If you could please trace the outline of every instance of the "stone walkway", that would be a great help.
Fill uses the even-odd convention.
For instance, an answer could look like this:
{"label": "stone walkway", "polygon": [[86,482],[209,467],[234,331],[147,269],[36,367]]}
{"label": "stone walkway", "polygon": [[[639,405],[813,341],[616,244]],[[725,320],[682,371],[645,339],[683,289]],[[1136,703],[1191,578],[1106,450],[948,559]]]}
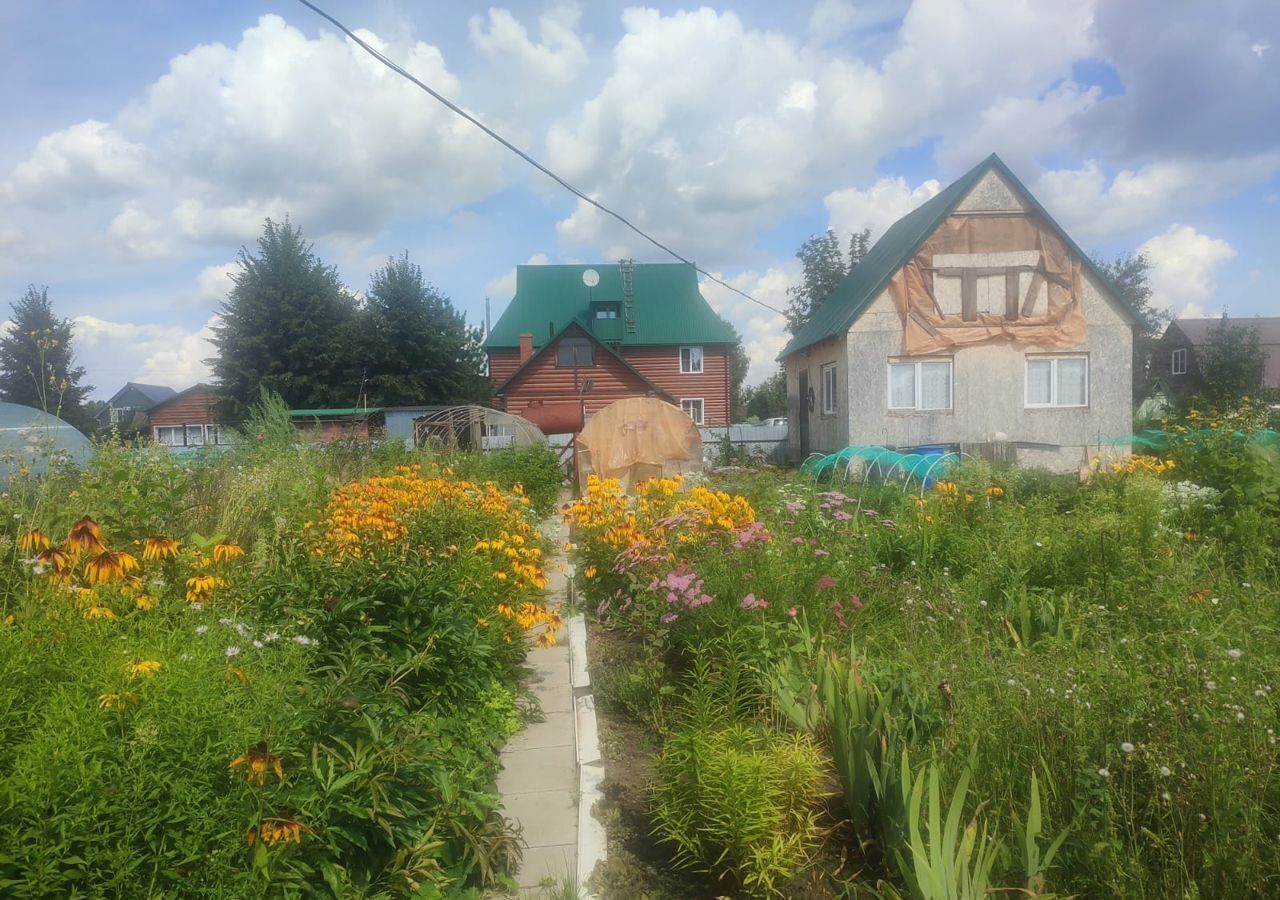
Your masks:
{"label": "stone walkway", "polygon": [[[530,649],[526,662],[532,672],[531,688],[541,705],[545,720],[530,724],[508,743],[501,754],[502,768],[496,780],[506,814],[522,826],[526,849],[517,879],[523,897],[538,897],[540,885],[549,882],[558,885],[568,879],[583,881],[588,873],[578,874],[580,772],[578,764],[578,733],[569,630],[567,626],[554,647]],[[562,605],[569,595],[563,547],[568,539],[567,526],[557,518],[546,526],[555,550],[547,562],[549,605]],[[590,723],[592,745],[595,741],[594,719]]]}

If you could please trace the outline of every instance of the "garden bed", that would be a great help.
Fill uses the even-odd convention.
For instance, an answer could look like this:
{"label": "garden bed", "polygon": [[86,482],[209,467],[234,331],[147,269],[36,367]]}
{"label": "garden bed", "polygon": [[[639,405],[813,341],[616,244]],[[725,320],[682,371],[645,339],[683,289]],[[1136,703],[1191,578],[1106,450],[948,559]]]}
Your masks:
{"label": "garden bed", "polygon": [[[611,861],[597,879],[603,900],[662,896],[980,896],[990,889],[1082,896],[1270,896],[1279,867],[1280,795],[1275,688],[1280,677],[1280,589],[1276,569],[1280,514],[1269,486],[1277,461],[1235,439],[1240,422],[1224,418],[1213,459],[1202,466],[1203,433],[1161,458],[1138,457],[1096,473],[1090,484],[970,463],[924,492],[893,485],[854,491],[768,474],[744,475],[690,490],[672,480],[647,483],[632,498],[599,481],[573,509],[582,591],[591,614],[593,675],[607,765]],[[1233,447],[1241,465],[1223,465]]]}

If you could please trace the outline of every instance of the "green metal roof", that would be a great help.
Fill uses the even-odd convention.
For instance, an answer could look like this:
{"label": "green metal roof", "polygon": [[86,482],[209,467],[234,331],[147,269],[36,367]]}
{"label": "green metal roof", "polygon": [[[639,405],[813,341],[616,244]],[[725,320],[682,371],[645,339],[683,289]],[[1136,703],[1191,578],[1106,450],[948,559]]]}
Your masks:
{"label": "green metal roof", "polygon": [[846,279],[835,288],[804,327],[794,335],[778,356],[779,360],[830,337],[846,332],[871,302],[883,291],[894,274],[906,264],[924,242],[989,170],[994,169],[1012,185],[1135,319],[1141,316],[1115,290],[1110,281],[1048,213],[997,155],[993,153],[938,194],[890,226]]}
{"label": "green metal roof", "polygon": [[289,410],[290,417],[309,418],[348,416],[381,413],[385,409],[381,407],[363,407],[359,408],[330,408]]}
{"label": "green metal roof", "polygon": [[[617,302],[622,318],[623,282],[619,263],[585,265],[526,265],[517,267],[516,294],[487,337],[484,347],[518,347],[520,333],[532,333],[535,347],[544,346],[552,334],[557,334],[573,321],[591,332],[591,302]],[[737,343],[733,331],[713,310],[699,292],[696,272],[690,265],[678,264],[634,264],[633,283],[634,334],[621,329],[622,346]],[[589,289],[583,281],[583,273],[589,269],[597,271],[600,283]]]}

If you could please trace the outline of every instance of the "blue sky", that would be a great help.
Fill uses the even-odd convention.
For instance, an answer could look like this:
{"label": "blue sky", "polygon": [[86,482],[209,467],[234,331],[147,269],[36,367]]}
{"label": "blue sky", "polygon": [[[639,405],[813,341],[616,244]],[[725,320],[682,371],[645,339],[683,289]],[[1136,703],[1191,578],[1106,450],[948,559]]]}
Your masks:
{"label": "blue sky", "polygon": [[[1152,261],[1157,301],[1178,314],[1280,314],[1274,287],[1280,277],[1280,5],[1269,0],[1137,0],[1063,3],[1056,0],[819,0],[807,3],[736,2],[708,5],[545,2],[427,4],[405,0],[327,0],[326,8],[430,83],[580,186],[734,285],[778,307],[799,272],[793,252],[811,233],[869,227],[876,233],[992,151],[998,152],[1082,246],[1108,255],[1141,250]],[[511,295],[514,266],[531,261],[662,260],[662,254],[595,215],[426,97],[378,68],[307,9],[294,2],[50,0],[0,6],[0,63],[6,127],[0,135],[0,297],[11,302],[31,283],[47,285],[58,312],[76,320],[79,356],[102,397],[130,378],[184,387],[205,376],[208,328],[240,247],[253,242],[264,218],[290,215],[356,292],[386,256],[406,252],[477,323],[489,295],[497,315]],[[785,337],[781,319],[709,283],[703,293],[744,333],[755,380],[766,376]]]}

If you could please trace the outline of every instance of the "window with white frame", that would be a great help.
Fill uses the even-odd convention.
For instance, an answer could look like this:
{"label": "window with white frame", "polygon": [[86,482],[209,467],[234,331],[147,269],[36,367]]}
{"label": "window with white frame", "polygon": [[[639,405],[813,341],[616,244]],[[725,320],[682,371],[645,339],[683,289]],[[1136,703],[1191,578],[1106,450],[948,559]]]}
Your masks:
{"label": "window with white frame", "polygon": [[109,419],[111,424],[119,424],[127,422],[132,416],[133,410],[131,407],[111,407],[109,414]]}
{"label": "window with white frame", "polygon": [[821,409],[823,415],[835,415],[837,402],[837,369],[835,363],[822,366],[821,371]]}
{"label": "window with white frame", "polygon": [[184,442],[184,431],[183,426],[157,426],[153,429],[155,442],[164,446],[183,446]]}
{"label": "window with white frame", "polygon": [[188,446],[202,446],[205,442],[204,426],[201,424],[190,424],[185,426],[185,444]]}
{"label": "window with white frame", "polygon": [[1171,366],[1171,374],[1176,375],[1183,375],[1187,373],[1187,352],[1186,348],[1177,348],[1172,351]]}
{"label": "window with white frame", "polygon": [[948,410],[952,408],[952,361],[948,359],[890,361],[889,366],[889,378],[888,405],[891,410]]}
{"label": "window with white frame", "polygon": [[1025,405],[1031,408],[1083,407],[1088,405],[1088,357],[1081,355],[1068,356],[1028,356],[1026,362],[1026,382]]}
{"label": "window with white frame", "polygon": [[687,415],[699,426],[704,425],[704,401],[700,398],[680,399],[680,409]]}
{"label": "window with white frame", "polygon": [[207,424],[204,426],[206,437],[206,443],[210,445],[229,445],[231,442],[231,435],[223,426],[215,424]]}
{"label": "window with white frame", "polygon": [[682,374],[700,374],[704,372],[703,361],[703,348],[699,346],[682,346],[680,350],[680,370]]}

